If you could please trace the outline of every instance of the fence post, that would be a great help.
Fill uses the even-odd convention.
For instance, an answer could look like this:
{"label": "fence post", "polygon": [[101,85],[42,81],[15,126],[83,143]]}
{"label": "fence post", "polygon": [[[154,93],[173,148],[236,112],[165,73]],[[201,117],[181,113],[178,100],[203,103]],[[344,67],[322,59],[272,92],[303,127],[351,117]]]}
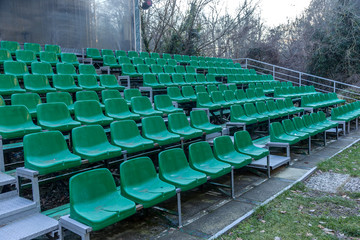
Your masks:
{"label": "fence post", "polygon": [[336,90],[336,82],[334,80],[333,85],[333,91],[335,94]]}
{"label": "fence post", "polygon": [[275,65],[273,65],[273,79],[276,80],[275,77]]}
{"label": "fence post", "polygon": [[299,86],[303,85],[302,84],[302,74],[303,73],[299,72]]}
{"label": "fence post", "polygon": [[248,62],[248,58],[246,58],[245,61],[245,67],[247,70],[248,66],[247,68]]}

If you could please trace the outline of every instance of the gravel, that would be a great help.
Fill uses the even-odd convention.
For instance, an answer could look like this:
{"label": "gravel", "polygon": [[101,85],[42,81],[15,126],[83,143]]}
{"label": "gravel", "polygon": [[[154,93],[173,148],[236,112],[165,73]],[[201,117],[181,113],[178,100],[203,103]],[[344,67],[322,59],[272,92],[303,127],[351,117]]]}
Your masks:
{"label": "gravel", "polygon": [[326,192],[331,193],[336,193],[338,190],[350,177],[348,174],[341,174],[329,172],[324,172],[326,173],[319,173],[315,175],[308,180],[306,181],[305,185],[309,188],[314,190]]}
{"label": "gravel", "polygon": [[360,192],[360,178],[350,178],[345,184],[343,187],[344,192],[345,191],[352,192]]}

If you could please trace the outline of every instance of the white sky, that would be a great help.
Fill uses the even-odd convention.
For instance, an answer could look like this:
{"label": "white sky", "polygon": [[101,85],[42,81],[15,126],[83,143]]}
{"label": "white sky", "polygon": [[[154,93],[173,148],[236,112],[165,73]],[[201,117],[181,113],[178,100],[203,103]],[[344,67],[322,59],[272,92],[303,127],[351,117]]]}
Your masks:
{"label": "white sky", "polygon": [[260,0],[259,5],[261,12],[262,19],[264,20],[265,24],[272,27],[281,24],[286,23],[288,19],[295,19],[299,15],[308,7],[311,0]]}

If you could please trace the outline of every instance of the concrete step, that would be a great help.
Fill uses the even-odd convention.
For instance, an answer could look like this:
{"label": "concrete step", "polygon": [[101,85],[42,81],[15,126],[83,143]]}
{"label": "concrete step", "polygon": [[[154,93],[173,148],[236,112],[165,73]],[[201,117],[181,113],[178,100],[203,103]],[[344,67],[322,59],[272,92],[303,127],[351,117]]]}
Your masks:
{"label": "concrete step", "polygon": [[3,186],[11,184],[15,184],[16,183],[16,179],[13,177],[5,173],[1,172],[0,173],[0,187]]}
{"label": "concrete step", "polygon": [[39,236],[49,233],[58,229],[58,221],[55,220],[40,213],[35,213],[8,223],[5,225],[0,225],[0,239],[13,240],[19,240],[32,239]]}
{"label": "concrete step", "polygon": [[20,196],[13,196],[11,195],[7,198],[1,198],[0,201],[0,225],[13,221],[19,218],[21,218],[30,214],[33,214],[39,211],[36,207],[36,203],[27,199],[19,197]]}

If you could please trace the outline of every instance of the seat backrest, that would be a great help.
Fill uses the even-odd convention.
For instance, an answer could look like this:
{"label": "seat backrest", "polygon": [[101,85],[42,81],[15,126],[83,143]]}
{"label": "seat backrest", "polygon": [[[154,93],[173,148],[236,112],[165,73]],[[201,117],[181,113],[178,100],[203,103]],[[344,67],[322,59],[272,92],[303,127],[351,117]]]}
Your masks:
{"label": "seat backrest", "polygon": [[76,99],[77,101],[90,100],[94,100],[99,102],[99,98],[96,92],[94,91],[80,91],[76,92]]}
{"label": "seat backrest", "polygon": [[278,111],[278,109],[276,105],[274,100],[270,100],[266,101],[266,103],[267,107],[270,112],[274,111]]}
{"label": "seat backrest", "polygon": [[231,121],[237,122],[236,118],[240,117],[245,116],[245,113],[243,107],[241,105],[235,104],[230,107],[230,111]]}
{"label": "seat backrest", "polygon": [[76,74],[76,71],[74,65],[69,63],[57,63],[56,66],[57,74]]}
{"label": "seat backrest", "polygon": [[101,93],[102,97],[102,101],[103,103],[108,99],[121,98],[122,100],[122,97],[119,91],[117,90],[103,90]]}
{"label": "seat backrest", "polygon": [[265,103],[266,102],[260,101],[255,103],[257,111],[257,112],[261,114],[269,112],[268,111],[268,110]]}
{"label": "seat backrest", "polygon": [[143,76],[143,85],[146,86],[147,84],[150,85],[157,85],[159,84],[157,80],[155,75],[151,73],[145,73]]}
{"label": "seat backrest", "polygon": [[244,148],[250,146],[254,145],[253,144],[251,137],[248,131],[239,131],[234,134],[234,142],[235,148],[239,149]]}
{"label": "seat backrest", "polygon": [[131,106],[134,112],[149,110],[149,109],[153,109],[149,98],[144,96],[139,96],[135,97],[132,97],[131,100]]}
{"label": "seat backrest", "polygon": [[205,75],[201,74],[197,74],[196,77],[196,81],[199,83],[206,83],[206,80]]}
{"label": "seat backrest", "polygon": [[207,87],[207,91],[210,95],[211,93],[211,92],[215,91],[219,91],[217,87],[215,86],[217,85],[208,85]]}
{"label": "seat backrest", "polygon": [[137,73],[137,72],[134,65],[132,64],[124,64],[123,63],[122,68],[123,73]]}
{"label": "seat backrest", "polygon": [[209,160],[214,159],[214,156],[210,146],[208,142],[205,142],[204,141],[200,142],[194,143],[189,146],[189,160],[190,166],[192,166],[196,164],[199,164],[207,162]]}
{"label": "seat backrest", "polygon": [[156,61],[158,65],[165,66],[167,63],[166,59],[158,58],[157,57]]}
{"label": "seat backrest", "polygon": [[289,119],[286,119],[282,121],[282,124],[285,131],[286,132],[288,133],[293,131],[296,130],[295,127],[294,123]]}
{"label": "seat backrest", "polygon": [[285,98],[284,102],[286,107],[289,108],[295,107],[294,106],[294,105],[291,99],[289,98]]}
{"label": "seat backrest", "polygon": [[307,127],[311,126],[313,123],[312,119],[311,119],[310,115],[303,115],[302,117],[304,125]]}
{"label": "seat backrest", "polygon": [[284,100],[280,99],[277,99],[276,102],[276,104],[279,110],[280,109],[281,110],[282,109],[286,109],[286,108]]}
{"label": "seat backrest", "polygon": [[185,77],[185,81],[186,83],[195,84],[197,83],[195,79],[195,75],[191,74],[186,74]]}
{"label": "seat backrest", "polygon": [[130,58],[126,56],[119,56],[118,58],[119,64],[122,64],[120,65],[125,64],[131,64],[132,65]]}
{"label": "seat backrest", "polygon": [[149,117],[146,117],[142,119],[142,134],[145,136],[149,134],[158,134],[164,132],[168,132],[164,121],[162,117],[158,116],[153,116]]}
{"label": "seat backrest", "polygon": [[40,53],[40,61],[42,62],[46,62],[50,63],[50,62],[54,63],[59,61],[58,57],[54,52],[50,52],[42,51]]}
{"label": "seat backrest", "polygon": [[78,76],[78,81],[80,86],[86,86],[90,87],[94,86],[98,86],[98,84],[97,80],[95,76],[90,74],[82,74]]}
{"label": "seat backrest", "polygon": [[283,127],[281,123],[277,122],[274,122],[270,124],[270,136],[271,142],[274,137],[275,137],[275,138],[285,133]]}
{"label": "seat backrest", "polygon": [[124,92],[124,97],[127,101],[131,101],[131,98],[134,97],[138,96],[142,96],[140,91],[138,90],[140,89],[125,89]]}
{"label": "seat backrest", "polygon": [[41,99],[39,95],[35,93],[24,93],[20,94],[12,94],[11,97],[11,105],[23,105],[27,107],[29,108],[27,109],[35,109],[37,105],[41,103]]}
{"label": "seat backrest", "polygon": [[17,78],[16,77],[16,76],[9,74],[0,74],[0,89],[7,89],[16,88],[20,88],[20,86]]}
{"label": "seat backrest", "polygon": [[247,98],[245,93],[243,89],[238,89],[235,91],[235,95],[238,100],[246,100]]}
{"label": "seat backrest", "polygon": [[128,52],[128,57],[131,58],[139,57],[138,53],[135,51],[128,51],[127,54]]}
{"label": "seat backrest", "polygon": [[221,92],[219,91],[215,91],[211,92],[211,98],[214,103],[221,103],[225,101]]}
{"label": "seat backrest", "polygon": [[252,98],[256,98],[255,91],[254,89],[249,88],[246,90],[246,94],[247,98],[251,99]]}
{"label": "seat backrest", "polygon": [[108,74],[102,74],[101,76],[100,74],[100,79],[101,85],[106,87],[109,86],[119,86],[119,85],[115,76],[116,75]]}
{"label": "seat backrest", "polygon": [[77,147],[79,150],[79,148],[84,149],[93,147],[104,143],[108,143],[108,141],[104,128],[100,125],[90,125],[86,126],[83,126],[72,129],[72,140],[73,148],[76,152]]}
{"label": "seat backrest", "polygon": [[151,65],[155,65],[156,64],[156,60],[153,58],[145,58],[144,60],[146,65],[150,66]]}
{"label": "seat backrest", "polygon": [[311,113],[310,116],[312,119],[313,123],[319,123],[320,122],[319,115],[316,113]]}
{"label": "seat backrest", "polygon": [[80,74],[84,74],[97,75],[96,71],[94,66],[89,64],[80,64],[79,67],[79,72]]}
{"label": "seat backrest", "polygon": [[101,52],[102,56],[114,56],[114,54],[113,50],[109,49],[101,49]]}
{"label": "seat backrest", "polygon": [[13,61],[12,56],[11,58],[11,53],[6,49],[0,49],[0,62],[5,61]]}
{"label": "seat backrest", "polygon": [[167,90],[167,95],[171,98],[178,97],[182,97],[182,95],[178,87],[168,87]]}
{"label": "seat backrest", "polygon": [[159,59],[160,57],[159,53],[155,52],[151,52],[150,55],[151,58],[155,59]]}
{"label": "seat backrest", "polygon": [[172,73],[172,81],[175,83],[182,84],[186,82],[184,82],[184,78],[183,74],[178,73],[174,73],[173,75]]}
{"label": "seat backrest", "polygon": [[322,111],[318,111],[318,113],[317,113],[319,117],[319,120],[322,121],[326,121],[326,114]]}
{"label": "seat backrest", "polygon": [[104,168],[97,169],[89,170],[88,171],[77,174],[71,177],[69,181],[69,186],[70,208],[70,216],[76,205],[80,204],[85,203],[93,202],[104,197],[104,198],[117,191],[114,179],[111,173],[108,169]]}
{"label": "seat backrest", "polygon": [[207,93],[199,92],[201,93],[197,93],[197,103],[204,104],[212,103],[212,102],[208,94]]}
{"label": "seat backrest", "polygon": [[139,53],[139,57],[146,59],[144,58],[149,58],[150,57],[148,52],[141,52]]}
{"label": "seat backrest", "polygon": [[163,70],[162,66],[155,64],[151,64],[151,69],[152,73],[157,73],[155,74],[164,73]]}
{"label": "seat backrest", "polygon": [[264,88],[255,88],[255,93],[256,97],[264,97],[265,95],[263,89]]}
{"label": "seat backrest", "polygon": [[20,50],[20,46],[18,42],[12,41],[8,41],[2,40],[1,43],[1,47],[2,49],[6,49],[11,52],[15,52],[16,50]]}
{"label": "seat backrest", "polygon": [[172,149],[171,149],[160,152],[159,157],[159,172],[160,178],[164,175],[178,172],[182,170],[182,169],[186,169],[189,168],[189,164],[187,161],[185,154],[183,150],[179,148],[174,148]]}
{"label": "seat backrest", "polygon": [[182,89],[182,93],[184,97],[196,97],[194,90],[192,86],[183,86]]}
{"label": "seat backrest", "polygon": [[217,86],[219,87],[218,88],[220,92],[223,92],[229,89],[227,87],[225,84],[221,84]]}
{"label": "seat backrest", "polygon": [[172,67],[177,66],[177,61],[173,59],[168,59],[167,62],[168,67],[169,66],[174,66]]}
{"label": "seat backrest", "polygon": [[49,81],[45,75],[33,75],[29,74],[24,76],[24,82],[25,88],[32,87],[30,88],[35,88],[50,87]]}
{"label": "seat backrest", "polygon": [[126,113],[130,113],[128,106],[125,100],[121,98],[109,98],[105,100],[103,99],[105,106],[105,110],[107,114],[113,114]]}
{"label": "seat backrest", "polygon": [[34,62],[32,61],[37,62],[37,61],[36,57],[35,52],[28,50],[17,50],[15,54],[16,55],[16,59],[17,61]]}
{"label": "seat backrest", "polygon": [[293,123],[296,129],[298,130],[304,128],[305,128],[305,126],[303,122],[302,118],[298,117],[293,117],[295,118],[292,118]]}
{"label": "seat backrest", "polygon": [[51,92],[46,94],[46,101],[47,103],[54,102],[62,102],[66,104],[68,106],[74,103],[73,102],[71,95],[67,92]]}
{"label": "seat backrest", "polygon": [[29,112],[25,105],[15,105],[13,106],[4,106],[0,107],[0,126],[3,127],[8,127],[15,126],[21,124],[28,123],[32,123],[32,120]]}
{"label": "seat backrest", "polygon": [[164,66],[164,71],[165,73],[169,73],[170,74],[175,73],[175,70],[173,66],[169,66],[168,65]]}
{"label": "seat backrest", "polygon": [[225,101],[231,102],[232,101],[236,101],[236,98],[234,92],[230,90],[225,90],[223,93]]}
{"label": "seat backrest", "polygon": [[162,58],[165,59],[172,59],[171,55],[167,53],[162,53]]}
{"label": "seat backrest", "polygon": [[73,53],[62,53],[61,56],[61,61],[64,63],[79,63],[77,56]]}
{"label": "seat backrest", "polygon": [[5,61],[4,64],[4,70],[5,74],[29,74],[28,69],[25,63],[21,62],[9,61]]}
{"label": "seat backrest", "polygon": [[194,110],[190,112],[190,118],[191,126],[199,126],[205,123],[210,123],[210,122],[206,113],[204,110]]}
{"label": "seat backrest", "polygon": [[[116,121],[111,123],[110,126],[111,137],[111,141],[113,144],[115,140],[122,140],[126,142],[128,140],[134,137],[139,136],[140,136],[140,133],[138,128],[134,120],[123,120],[121,121]],[[111,101],[113,100],[108,100],[105,102]]]}
{"label": "seat backrest", "polygon": [[122,50],[115,50],[115,54],[116,58],[123,57],[128,57],[126,55],[126,51]]}
{"label": "seat backrest", "polygon": [[257,113],[256,109],[253,103],[245,103],[244,106],[244,110],[247,116],[248,115],[252,115]]}
{"label": "seat backrest", "polygon": [[57,74],[53,76],[53,83],[54,87],[65,87],[76,86],[75,83],[74,78],[70,75],[59,75]]}
{"label": "seat backrest", "polygon": [[87,57],[91,58],[96,57],[101,57],[101,55],[99,49],[93,48],[88,48],[87,47],[86,52]]}
{"label": "seat backrest", "polygon": [[75,116],[77,119],[83,117],[91,117],[101,115],[103,115],[103,113],[99,102],[95,100],[83,100],[79,101],[76,101],[74,105]]}
{"label": "seat backrest", "polygon": [[144,62],[143,58],[138,57],[134,57],[133,59],[132,57],[132,64],[137,65],[143,65],[144,63]]}
{"label": "seat backrest", "polygon": [[55,54],[59,54],[61,53],[61,49],[59,45],[55,45],[45,44],[45,48],[44,50],[48,52],[54,52]]}
{"label": "seat backrest", "polygon": [[166,73],[161,73],[159,74],[158,75],[158,79],[161,84],[169,84],[173,83],[171,81],[170,75]]}
{"label": "seat backrest", "polygon": [[173,106],[172,102],[169,96],[167,95],[158,95],[154,96],[154,104],[156,109],[161,109],[171,107]]}
{"label": "seat backrest", "polygon": [[206,89],[204,85],[199,85],[195,86],[195,89],[196,93],[201,93],[199,92],[206,93],[207,93]]}
{"label": "seat backrest", "polygon": [[153,179],[157,178],[157,174],[154,165],[152,161],[149,157],[141,157],[133,159],[124,162],[120,164],[120,169],[121,191],[126,193],[127,188],[135,188],[144,184]]}
{"label": "seat backrest", "polygon": [[33,74],[52,74],[54,73],[52,68],[50,64],[45,62],[33,62],[31,65],[31,69]]}
{"label": "seat backrest", "polygon": [[186,115],[183,113],[173,113],[168,115],[168,128],[172,130],[177,130],[182,129],[185,127],[189,127],[190,125],[188,120],[187,119]]}
{"label": "seat backrest", "polygon": [[63,120],[71,118],[70,113],[65,103],[55,102],[57,103],[44,103],[37,105],[37,120],[40,125],[42,121],[52,122],[53,121]]}
{"label": "seat backrest", "polygon": [[213,142],[214,155],[217,156],[223,156],[236,151],[234,147],[233,143],[230,137],[231,136],[219,136],[214,139]]}
{"label": "seat backrest", "polygon": [[195,69],[195,67],[191,66],[186,66],[186,72],[189,73],[196,74],[197,73]]}

